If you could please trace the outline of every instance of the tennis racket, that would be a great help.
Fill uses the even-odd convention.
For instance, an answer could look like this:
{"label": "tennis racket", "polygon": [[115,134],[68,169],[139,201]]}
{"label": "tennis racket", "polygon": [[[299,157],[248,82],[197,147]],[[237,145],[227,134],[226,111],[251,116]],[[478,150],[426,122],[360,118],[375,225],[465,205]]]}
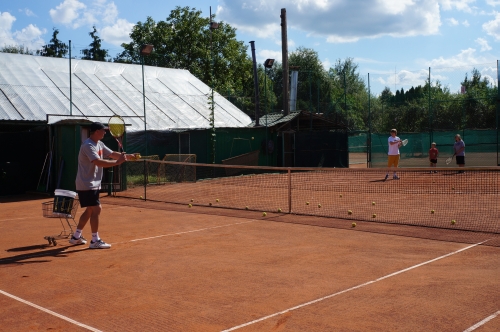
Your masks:
{"label": "tennis racket", "polygon": [[452,162],[453,158],[453,157],[454,156],[450,157],[447,159],[446,160],[446,164],[448,165]]}
{"label": "tennis racket", "polygon": [[408,142],[408,139],[404,139],[401,143],[402,143],[402,146],[406,146]]}
{"label": "tennis racket", "polygon": [[122,117],[116,115],[114,116],[113,116],[109,119],[108,124],[109,130],[111,134],[116,140],[118,144],[119,148],[119,152],[124,152],[123,149],[122,141],[123,135],[125,131],[125,123]]}

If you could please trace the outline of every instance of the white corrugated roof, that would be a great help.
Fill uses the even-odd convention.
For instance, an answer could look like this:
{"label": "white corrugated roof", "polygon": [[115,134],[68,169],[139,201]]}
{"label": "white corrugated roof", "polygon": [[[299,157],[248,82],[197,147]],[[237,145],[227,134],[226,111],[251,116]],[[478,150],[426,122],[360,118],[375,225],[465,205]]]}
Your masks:
{"label": "white corrugated roof", "polygon": [[[47,121],[52,124],[65,119],[85,118],[106,123],[110,117],[116,114],[124,117],[126,123],[132,125],[126,129],[130,131],[144,130],[143,114],[144,116],[142,69],[141,65],[101,62],[71,59],[71,94],[70,90],[69,59],[56,58],[4,53],[0,53],[0,120],[35,121]],[[187,70],[174,69],[144,66],[147,130],[196,129],[210,128],[209,120],[210,114],[209,102],[210,88]],[[251,124],[251,118],[220,95],[215,92],[215,127],[244,127]],[[73,105],[70,115],[70,94]]]}

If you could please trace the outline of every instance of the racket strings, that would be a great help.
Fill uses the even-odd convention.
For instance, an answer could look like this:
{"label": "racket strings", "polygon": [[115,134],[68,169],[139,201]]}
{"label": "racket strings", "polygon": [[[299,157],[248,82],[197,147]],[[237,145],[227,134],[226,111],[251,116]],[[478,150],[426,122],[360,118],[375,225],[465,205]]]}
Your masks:
{"label": "racket strings", "polygon": [[108,125],[111,135],[115,137],[121,137],[123,134],[125,130],[125,124],[124,120],[120,117],[116,116],[113,116],[109,121]]}

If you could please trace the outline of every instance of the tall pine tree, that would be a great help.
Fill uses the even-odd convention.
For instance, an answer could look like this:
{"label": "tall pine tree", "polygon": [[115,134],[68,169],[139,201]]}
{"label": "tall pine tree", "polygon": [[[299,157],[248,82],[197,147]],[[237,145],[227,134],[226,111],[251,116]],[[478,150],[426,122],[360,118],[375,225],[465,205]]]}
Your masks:
{"label": "tall pine tree", "polygon": [[53,34],[49,44],[43,46],[41,50],[37,51],[37,54],[42,56],[49,57],[54,57],[61,58],[65,56],[68,52],[69,50],[68,45],[59,40],[57,37],[59,30],[55,28],[53,28]]}
{"label": "tall pine tree", "polygon": [[88,34],[92,37],[92,42],[89,44],[90,48],[88,49],[83,49],[81,52],[83,55],[82,59],[86,60],[101,61],[105,61],[108,56],[108,50],[102,49],[101,47],[101,43],[102,41],[97,34],[97,31],[95,26],[93,26],[93,31]]}

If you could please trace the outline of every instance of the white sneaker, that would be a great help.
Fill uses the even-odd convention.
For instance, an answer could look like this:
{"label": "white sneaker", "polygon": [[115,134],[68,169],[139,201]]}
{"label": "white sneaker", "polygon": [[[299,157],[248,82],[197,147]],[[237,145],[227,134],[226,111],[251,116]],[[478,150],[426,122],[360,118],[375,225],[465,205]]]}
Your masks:
{"label": "white sneaker", "polygon": [[95,242],[93,241],[90,242],[89,248],[94,249],[107,249],[111,247],[111,245],[106,243],[101,239],[99,239],[99,240]]}
{"label": "white sneaker", "polygon": [[69,241],[70,243],[74,245],[85,244],[87,243],[86,239],[82,236],[80,238],[76,239],[73,235]]}

